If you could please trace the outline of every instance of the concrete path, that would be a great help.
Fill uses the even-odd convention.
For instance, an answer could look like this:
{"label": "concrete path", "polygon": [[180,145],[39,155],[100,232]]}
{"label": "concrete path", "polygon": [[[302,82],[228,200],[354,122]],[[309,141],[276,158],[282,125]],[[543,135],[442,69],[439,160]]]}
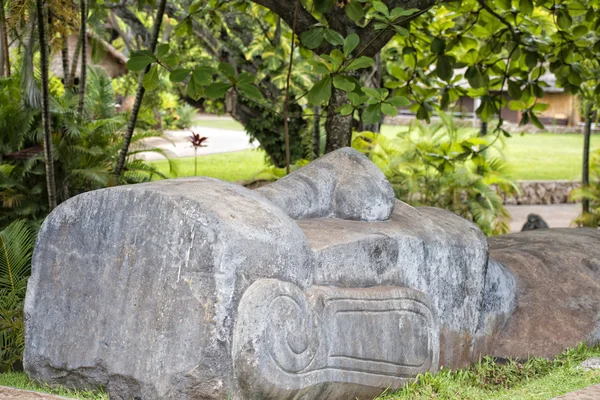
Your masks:
{"label": "concrete path", "polygon": [[[174,131],[165,131],[165,136],[172,142],[159,138],[154,138],[146,139],[145,142],[148,146],[158,147],[164,150],[173,158],[194,156],[194,149],[189,140],[192,131],[208,138],[205,143],[207,147],[198,148],[198,155],[203,155],[230,152],[256,148],[257,143],[251,143],[248,134],[244,131],[230,130],[202,127],[193,127],[188,130]],[[138,156],[146,160],[153,160],[164,159],[160,154],[154,153],[143,153]]]}
{"label": "concrete path", "polygon": [[0,386],[0,400],[69,400],[69,398],[48,394],[11,388],[9,387]]}
{"label": "concrete path", "polygon": [[571,223],[581,212],[581,204],[554,204],[552,205],[507,205],[506,208],[513,219],[509,222],[510,232],[520,232],[527,219],[528,214],[533,213],[540,215],[546,221],[550,228],[571,227]]}
{"label": "concrete path", "polygon": [[600,400],[600,385],[595,385],[573,392],[572,392],[556,398],[554,400]]}

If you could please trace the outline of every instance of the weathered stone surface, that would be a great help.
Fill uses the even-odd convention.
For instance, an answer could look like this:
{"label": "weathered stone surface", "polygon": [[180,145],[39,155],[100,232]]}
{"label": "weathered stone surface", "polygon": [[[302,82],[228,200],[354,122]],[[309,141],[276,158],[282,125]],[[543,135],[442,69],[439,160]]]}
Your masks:
{"label": "weathered stone surface", "polygon": [[581,367],[586,370],[600,370],[600,358],[591,358],[586,360],[585,360],[581,363]]}
{"label": "weathered stone surface", "polygon": [[257,189],[257,191],[283,210],[293,219],[301,219],[331,217],[350,220],[377,221],[386,220],[391,213],[395,203],[395,199],[393,189],[381,171],[369,160],[356,150],[349,148],[344,148],[328,154],[270,185]]}
{"label": "weathered stone surface", "polygon": [[497,331],[493,340],[488,343],[485,352],[495,356],[525,358],[532,356],[551,357],[585,340],[590,344],[600,342],[600,316],[599,312],[600,296],[600,229],[547,229],[530,231],[489,238],[490,257],[504,265],[516,279],[516,292],[518,301],[514,312],[503,327]]}
{"label": "weathered stone surface", "polygon": [[319,398],[353,398],[357,396],[376,397],[386,387],[396,389],[418,374],[437,369],[439,353],[439,329],[426,295],[414,289],[394,287],[382,287],[366,289],[350,289],[314,286],[304,292],[294,285],[276,280],[261,280],[254,283],[244,294],[240,303],[239,316],[234,334],[232,357],[236,374],[244,399]]}
{"label": "weathered stone surface", "polygon": [[36,380],[82,387],[105,386],[112,399],[301,399],[305,400],[362,398],[368,400],[387,388],[397,388],[419,373],[436,370],[440,364],[461,368],[487,354],[506,357],[551,356],[582,340],[597,341],[600,336],[597,305],[600,301],[600,230],[540,230],[490,239],[491,259],[486,238],[475,225],[447,211],[427,207],[413,208],[401,202],[389,203],[387,182],[381,182],[380,171],[350,150],[342,148],[276,184],[256,191],[208,178],[181,179],[107,189],[80,195],[59,206],[46,220],[38,237],[26,302],[26,371]]}
{"label": "weathered stone surface", "polygon": [[44,222],[37,241],[25,307],[27,344],[24,356],[25,369],[36,380],[79,386],[105,386],[113,399],[130,399],[136,396],[145,399],[226,398],[232,391],[231,340],[239,300],[245,290],[257,279],[272,278],[283,280],[305,289],[311,282],[311,253],[303,233],[290,218],[260,195],[242,187],[207,178],[173,180],[107,189],[80,195],[59,206]]}

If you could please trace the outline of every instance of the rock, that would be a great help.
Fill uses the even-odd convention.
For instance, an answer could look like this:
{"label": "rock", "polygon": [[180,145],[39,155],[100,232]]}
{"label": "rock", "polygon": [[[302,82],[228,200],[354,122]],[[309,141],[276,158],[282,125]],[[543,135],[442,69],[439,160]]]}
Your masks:
{"label": "rock", "polygon": [[586,360],[581,363],[581,367],[586,370],[600,370],[600,358],[591,358]]}
{"label": "rock", "polygon": [[130,399],[137,396],[145,400],[156,399],[209,398],[225,399],[232,390],[231,340],[240,297],[255,280],[267,278],[278,279],[305,288],[312,282],[311,252],[304,234],[288,216],[260,195],[242,187],[208,178],[193,178],[117,187],[82,194],[62,204],[46,219],[40,231],[33,260],[25,307],[26,329],[25,370],[35,380],[81,387],[105,386],[112,399]]}
{"label": "rock", "polygon": [[525,359],[531,356],[550,358],[584,341],[591,345],[600,343],[600,318],[598,306],[600,302],[600,253],[600,230],[583,228],[565,229],[543,229],[493,237],[489,239],[490,257],[504,266],[516,278],[517,307],[504,326],[496,332],[493,342],[488,344],[485,352],[490,355]]}
{"label": "rock", "polygon": [[326,155],[316,160],[272,184],[256,190],[283,210],[293,219],[303,219],[329,217],[351,220],[374,221],[383,221],[389,217],[395,204],[395,197],[392,187],[378,167],[356,150],[349,148],[343,148]]}
{"label": "rock", "polygon": [[426,207],[414,208],[400,201],[390,202],[391,189],[376,167],[352,150],[343,149],[330,154],[273,185],[254,190],[208,178],[189,178],[110,188],[76,196],[57,207],[46,219],[38,235],[25,305],[26,339],[24,366],[32,380],[81,388],[105,387],[112,399],[307,399],[373,398],[385,390],[397,389],[421,373],[436,371],[440,365],[456,368],[470,364],[486,354],[501,356],[553,355],[585,339],[596,340],[600,334],[597,312],[600,262],[599,230],[536,231],[490,239],[492,259],[485,236],[475,225],[447,211]]}

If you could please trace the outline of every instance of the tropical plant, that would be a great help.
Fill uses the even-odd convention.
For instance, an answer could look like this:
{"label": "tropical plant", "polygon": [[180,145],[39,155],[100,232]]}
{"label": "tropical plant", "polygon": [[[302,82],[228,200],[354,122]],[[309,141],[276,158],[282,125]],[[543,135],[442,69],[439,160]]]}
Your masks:
{"label": "tropical plant", "polygon": [[24,347],[23,309],[27,282],[31,272],[31,261],[35,239],[34,230],[24,220],[17,220],[0,232],[0,371],[19,369]]}
{"label": "tropical plant", "polygon": [[[114,114],[114,99],[109,81],[102,70],[89,69],[90,74],[84,119],[80,121],[77,111],[78,96],[69,92],[62,96],[52,96],[50,112],[54,150],[54,164],[58,203],[82,192],[114,185],[116,181],[113,172],[122,143],[127,121],[127,114]],[[41,221],[49,211],[46,203],[39,201],[46,193],[44,160],[40,150],[43,137],[39,111],[24,106],[18,91],[16,97],[14,86],[19,86],[19,70],[11,78],[0,80],[0,102],[10,104],[11,120],[0,122],[0,149],[4,159],[0,167],[0,228],[19,218]],[[142,152],[151,151],[167,156],[166,152],[159,148],[150,148],[143,143],[146,138],[161,136],[155,132],[135,130],[130,149],[120,183],[137,183],[164,176],[152,166],[139,157]],[[4,112],[4,106],[0,110],[0,117]],[[88,115],[97,119],[88,119]]]}
{"label": "tropical plant", "polygon": [[597,151],[592,154],[591,167],[591,179],[590,183],[574,190],[570,194],[570,200],[580,201],[587,200],[589,205],[589,212],[583,211],[573,222],[574,224],[581,227],[589,227],[596,228],[600,226],[600,151]]}
{"label": "tropical plant", "polygon": [[392,185],[398,198],[414,206],[428,205],[447,209],[477,224],[487,236],[509,232],[506,220],[509,216],[504,206],[498,190],[510,193],[516,192],[516,186],[503,176],[503,160],[490,151],[495,142],[489,138],[478,137],[474,131],[469,129],[459,129],[456,125],[453,117],[444,113],[440,113],[441,122],[425,125],[417,121],[405,132],[401,133],[395,138],[369,132],[358,133],[353,140],[353,146],[367,155],[374,163],[380,167]]}

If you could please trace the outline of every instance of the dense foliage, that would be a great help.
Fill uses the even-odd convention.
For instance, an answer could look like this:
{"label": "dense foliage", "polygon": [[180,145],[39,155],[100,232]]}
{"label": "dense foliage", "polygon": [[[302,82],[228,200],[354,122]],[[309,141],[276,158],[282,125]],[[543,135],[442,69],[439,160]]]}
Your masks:
{"label": "dense foliage", "polygon": [[20,366],[24,344],[23,309],[23,304],[25,297],[27,281],[31,271],[31,259],[33,251],[35,236],[33,229],[24,220],[19,220],[12,223],[6,228],[0,232],[0,371],[12,370]]}
{"label": "dense foliage", "polygon": [[[494,145],[494,140],[477,136],[473,129],[465,128],[458,128],[452,116],[440,113],[441,121],[428,125],[417,122],[412,125],[409,130],[398,134],[396,138],[391,139],[386,136],[365,132],[357,133],[352,144],[364,153],[381,168],[392,185],[398,198],[414,206],[428,205],[447,209],[477,224],[487,236],[508,233],[507,223],[508,215],[499,192],[513,193],[517,190],[513,183],[504,176],[502,159],[497,156],[498,149],[492,154],[491,150],[485,151]],[[460,156],[466,147],[477,153],[472,157]]]}
{"label": "dense foliage", "polygon": [[[51,112],[58,203],[82,192],[114,185],[113,167],[122,139],[119,134],[126,122],[126,115],[114,113],[114,99],[110,80],[102,70],[90,69],[84,119],[79,120],[76,112],[77,96],[65,91],[58,80],[52,97]],[[41,221],[49,211],[46,202],[46,180],[42,147],[42,129],[39,109],[27,106],[20,88],[22,77],[20,71],[15,71],[10,78],[0,79],[0,134],[3,158],[0,168],[0,228],[19,218]],[[163,176],[155,168],[141,159],[136,159],[134,155],[144,151],[163,151],[144,147],[142,139],[158,135],[152,131],[138,131],[135,137],[135,145],[120,184],[148,181],[155,176]]]}

